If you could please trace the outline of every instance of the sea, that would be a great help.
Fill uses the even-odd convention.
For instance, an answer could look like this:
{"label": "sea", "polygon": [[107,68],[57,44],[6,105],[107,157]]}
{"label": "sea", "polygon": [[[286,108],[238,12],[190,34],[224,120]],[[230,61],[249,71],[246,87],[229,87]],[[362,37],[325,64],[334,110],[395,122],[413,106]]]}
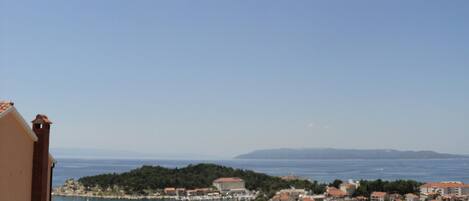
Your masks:
{"label": "sea", "polygon": [[[356,180],[363,179],[381,179],[386,180],[411,179],[423,182],[438,181],[461,181],[469,184],[469,159],[414,159],[366,160],[247,160],[243,159],[223,160],[146,160],[124,159],[76,159],[58,158],[54,171],[53,182],[53,186],[57,187],[63,184],[66,179],[71,178],[77,179],[84,176],[88,176],[106,173],[118,173],[125,172],[146,165],[161,166],[171,168],[188,166],[189,164],[208,163],[212,163],[237,168],[251,170],[275,176],[293,175],[321,182],[330,182],[336,179],[347,180],[352,179]],[[63,197],[53,197],[53,201],[117,201],[110,199],[83,198]]]}

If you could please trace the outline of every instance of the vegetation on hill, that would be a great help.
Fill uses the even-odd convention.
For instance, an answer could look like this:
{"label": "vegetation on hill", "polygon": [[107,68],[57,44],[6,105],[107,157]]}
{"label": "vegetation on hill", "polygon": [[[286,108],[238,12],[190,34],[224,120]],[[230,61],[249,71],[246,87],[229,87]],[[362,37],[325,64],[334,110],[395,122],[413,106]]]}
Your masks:
{"label": "vegetation on hill", "polygon": [[376,180],[370,181],[366,180],[362,180],[361,179],[359,188],[355,192],[354,196],[363,196],[368,197],[371,193],[375,191],[379,191],[391,193],[397,193],[403,195],[409,193],[419,194],[419,188],[423,183],[418,182],[413,180],[404,180],[388,181],[384,181],[380,179]]}
{"label": "vegetation on hill", "polygon": [[[186,188],[187,189],[204,188],[212,186],[212,181],[220,177],[237,177],[241,178],[245,181],[246,189],[260,191],[260,195],[256,200],[260,201],[269,199],[279,190],[293,187],[300,189],[305,189],[315,194],[320,194],[324,193],[327,186],[333,186],[338,188],[342,181],[340,180],[335,180],[329,184],[306,180],[284,180],[280,178],[248,170],[237,169],[211,164],[198,164],[189,166],[182,168],[176,168],[172,169],[159,166],[145,166],[120,174],[105,174],[83,177],[77,180],[87,188],[91,189],[97,186],[103,189],[118,187],[124,190],[128,194],[146,195],[148,192],[152,192],[163,189],[167,187]],[[419,187],[422,183],[411,180],[384,181],[379,179],[377,180],[361,180],[359,187],[353,196],[364,196],[368,197],[374,191],[382,191],[390,193],[398,193],[402,195],[409,193],[418,193]]]}
{"label": "vegetation on hill", "polygon": [[212,164],[199,164],[195,165],[190,165],[186,167],[172,169],[159,166],[143,166],[125,173],[118,174],[117,173],[83,177],[78,180],[86,187],[91,188],[97,185],[104,189],[111,187],[118,186],[124,189],[127,193],[134,194],[144,194],[150,190],[162,189],[166,187],[174,187],[190,189],[199,188],[204,188],[212,186],[212,181],[220,177],[237,177],[242,178],[245,182],[247,189],[260,191],[267,197],[271,197],[277,191],[281,189],[293,187],[298,188],[304,188],[312,191],[316,193],[323,193],[325,189],[326,184],[320,184],[316,181],[312,182],[305,180],[297,180],[287,181],[280,178],[261,173],[257,173],[249,170],[236,169]]}

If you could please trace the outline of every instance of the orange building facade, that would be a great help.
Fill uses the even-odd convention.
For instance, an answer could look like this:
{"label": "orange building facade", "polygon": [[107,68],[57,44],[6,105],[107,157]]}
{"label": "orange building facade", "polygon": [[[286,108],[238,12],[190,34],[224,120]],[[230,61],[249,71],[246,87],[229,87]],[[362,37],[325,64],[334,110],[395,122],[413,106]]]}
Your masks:
{"label": "orange building facade", "polygon": [[52,169],[53,171],[54,161],[52,157],[49,153],[49,143],[50,127],[51,123],[45,115],[37,115],[32,122],[32,129],[29,125],[19,113],[12,102],[0,102],[0,201],[50,201],[51,197]]}

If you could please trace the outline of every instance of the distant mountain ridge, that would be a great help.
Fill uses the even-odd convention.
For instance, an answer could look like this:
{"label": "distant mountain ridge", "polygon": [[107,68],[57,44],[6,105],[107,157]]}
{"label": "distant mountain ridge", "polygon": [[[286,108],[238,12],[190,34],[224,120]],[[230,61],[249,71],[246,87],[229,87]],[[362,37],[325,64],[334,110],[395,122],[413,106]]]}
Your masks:
{"label": "distant mountain ridge", "polygon": [[433,151],[402,151],[391,149],[346,149],[324,148],[305,148],[299,149],[281,148],[279,149],[274,149],[256,150],[249,153],[236,156],[235,159],[440,159],[463,158],[469,158],[469,156],[463,155],[440,153]]}

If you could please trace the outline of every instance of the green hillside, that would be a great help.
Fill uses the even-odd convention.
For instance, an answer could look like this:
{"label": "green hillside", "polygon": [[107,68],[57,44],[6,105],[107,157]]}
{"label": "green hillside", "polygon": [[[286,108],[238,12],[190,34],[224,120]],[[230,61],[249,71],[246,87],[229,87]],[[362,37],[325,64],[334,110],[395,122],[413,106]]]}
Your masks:
{"label": "green hillside", "polygon": [[186,167],[172,169],[159,166],[143,166],[125,173],[117,174],[104,174],[93,176],[89,176],[78,179],[84,186],[90,188],[98,185],[103,188],[113,187],[115,185],[124,189],[127,193],[136,194],[145,194],[146,190],[153,190],[162,189],[166,187],[174,187],[190,189],[197,188],[205,188],[212,186],[212,181],[220,177],[237,177],[241,178],[245,181],[247,190],[257,190],[263,192],[266,196],[270,196],[278,190],[292,187],[299,188],[303,188],[314,191],[316,193],[320,193],[324,192],[325,184],[320,184],[316,181],[312,182],[305,180],[286,181],[273,176],[248,170],[237,169],[211,164],[198,164],[196,165],[190,165]]}

